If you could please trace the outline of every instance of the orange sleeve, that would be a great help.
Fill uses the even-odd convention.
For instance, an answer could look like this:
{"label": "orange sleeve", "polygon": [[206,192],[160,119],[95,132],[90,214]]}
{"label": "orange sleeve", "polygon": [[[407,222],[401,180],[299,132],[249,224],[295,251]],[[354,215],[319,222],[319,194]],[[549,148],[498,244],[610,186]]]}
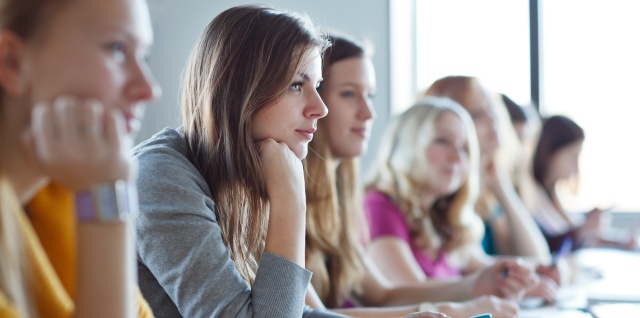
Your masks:
{"label": "orange sleeve", "polygon": [[30,273],[28,290],[32,296],[32,305],[37,312],[42,316],[45,312],[47,317],[56,318],[67,318],[72,316],[74,306],[72,301],[59,280],[32,227],[21,208],[16,205],[12,210],[14,211],[22,234],[24,239],[25,256],[29,267],[27,273]]}
{"label": "orange sleeve", "polygon": [[77,251],[76,240],[77,240],[74,196],[73,192],[53,183],[40,190],[27,206],[27,212],[32,225],[46,254],[68,295],[74,298],[76,285],[76,271]]}
{"label": "orange sleeve", "polygon": [[[32,225],[49,259],[68,295],[75,295],[76,282],[77,246],[76,224],[74,194],[73,192],[61,186],[52,183],[41,190],[27,206],[28,214]],[[136,299],[138,316],[142,318],[150,318],[154,317],[151,309],[136,285]]]}
{"label": "orange sleeve", "polygon": [[0,292],[0,317],[7,318],[19,318],[19,316],[16,308],[12,305],[1,291]]}

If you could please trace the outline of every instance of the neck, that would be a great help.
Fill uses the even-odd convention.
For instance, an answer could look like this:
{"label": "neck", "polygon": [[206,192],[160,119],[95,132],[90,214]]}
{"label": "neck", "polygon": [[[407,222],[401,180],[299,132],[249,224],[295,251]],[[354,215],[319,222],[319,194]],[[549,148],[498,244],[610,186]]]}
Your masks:
{"label": "neck", "polygon": [[430,211],[435,203],[439,197],[436,195],[427,191],[422,191],[420,195],[420,204],[423,211]]}
{"label": "neck", "polygon": [[337,170],[339,166],[342,161],[339,159],[334,159],[331,164],[334,171],[337,172]]}
{"label": "neck", "polygon": [[546,178],[544,181],[543,186],[545,189],[546,190],[550,192],[549,194],[551,195],[551,194],[554,190],[557,180],[553,178]]}
{"label": "neck", "polygon": [[5,155],[3,164],[5,173],[17,196],[23,204],[27,203],[47,181],[47,177],[41,170],[36,159],[33,141],[26,137],[25,133],[29,124],[30,113],[28,106],[13,99],[4,98],[1,105],[3,114],[2,124],[2,128],[3,147],[5,151]]}

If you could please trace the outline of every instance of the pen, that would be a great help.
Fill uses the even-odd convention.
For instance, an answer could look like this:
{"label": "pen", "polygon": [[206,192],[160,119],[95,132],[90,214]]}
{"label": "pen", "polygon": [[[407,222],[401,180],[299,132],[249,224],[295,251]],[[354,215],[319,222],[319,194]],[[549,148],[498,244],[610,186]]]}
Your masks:
{"label": "pen", "polygon": [[551,266],[553,267],[557,266],[558,263],[560,259],[565,257],[569,255],[571,251],[573,244],[571,237],[567,236],[566,236],[562,242],[557,252],[552,255]]}

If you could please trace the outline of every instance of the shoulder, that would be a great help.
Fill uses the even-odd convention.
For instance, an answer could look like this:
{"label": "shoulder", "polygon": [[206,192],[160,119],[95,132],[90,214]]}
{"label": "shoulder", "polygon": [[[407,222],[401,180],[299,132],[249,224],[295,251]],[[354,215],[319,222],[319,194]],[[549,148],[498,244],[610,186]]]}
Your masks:
{"label": "shoulder", "polygon": [[372,190],[365,193],[364,203],[367,214],[377,214],[381,213],[388,214],[402,215],[401,211],[398,205],[386,194],[378,190]]}
{"label": "shoulder", "polygon": [[179,129],[165,128],[147,140],[136,146],[132,151],[132,156],[138,165],[138,175],[137,184],[139,192],[143,192],[148,188],[166,188],[167,186],[179,188],[198,188],[210,197],[210,192],[204,178],[193,164],[189,160],[187,143]]}
{"label": "shoulder", "polygon": [[381,236],[389,235],[407,238],[409,228],[404,215],[398,206],[394,203],[392,199],[382,192],[375,190],[368,192],[365,196],[365,208],[366,214],[370,227],[370,234],[372,239]]}
{"label": "shoulder", "polygon": [[157,133],[147,140],[134,147],[131,152],[133,158],[137,159],[141,165],[152,164],[156,161],[161,160],[172,160],[178,162],[184,160],[188,160],[188,151],[187,144],[181,132],[178,130],[170,128],[164,128],[163,130]]}
{"label": "shoulder", "polygon": [[386,194],[385,193],[375,189],[368,191],[365,195],[365,199],[364,197],[365,204],[380,205],[380,204],[387,205],[395,206],[395,204],[391,198]]}

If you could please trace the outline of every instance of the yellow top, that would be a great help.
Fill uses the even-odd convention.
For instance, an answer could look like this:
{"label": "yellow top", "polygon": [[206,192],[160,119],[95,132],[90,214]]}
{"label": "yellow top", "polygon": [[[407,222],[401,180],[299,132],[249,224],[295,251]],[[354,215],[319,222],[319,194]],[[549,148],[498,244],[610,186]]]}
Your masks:
{"label": "yellow top", "polygon": [[[75,295],[77,254],[76,243],[76,223],[73,193],[62,187],[52,184],[43,189],[27,206],[27,214],[19,207],[12,208],[24,238],[27,262],[30,266],[29,272],[33,279],[33,286],[29,286],[28,290],[34,294],[32,305],[37,312],[44,316],[53,318],[62,317],[68,318],[73,316],[74,307],[71,295]],[[149,318],[153,317],[151,309],[138,290],[136,290],[138,316],[142,318]],[[0,317],[18,317],[17,312],[0,292]]]}
{"label": "yellow top", "polygon": [[0,317],[7,318],[17,318],[19,317],[15,307],[10,304],[3,293],[0,290]]}
{"label": "yellow top", "polygon": [[[64,317],[71,317],[74,309],[73,302],[65,290],[48,259],[46,254],[42,247],[34,230],[22,209],[15,200],[10,200],[10,205],[9,212],[14,214],[17,222],[24,246],[24,256],[29,267],[28,272],[30,277],[28,289],[32,297],[30,302],[36,312],[44,316],[53,318]],[[3,294],[0,294],[0,317],[19,317],[17,311],[6,298]]]}

